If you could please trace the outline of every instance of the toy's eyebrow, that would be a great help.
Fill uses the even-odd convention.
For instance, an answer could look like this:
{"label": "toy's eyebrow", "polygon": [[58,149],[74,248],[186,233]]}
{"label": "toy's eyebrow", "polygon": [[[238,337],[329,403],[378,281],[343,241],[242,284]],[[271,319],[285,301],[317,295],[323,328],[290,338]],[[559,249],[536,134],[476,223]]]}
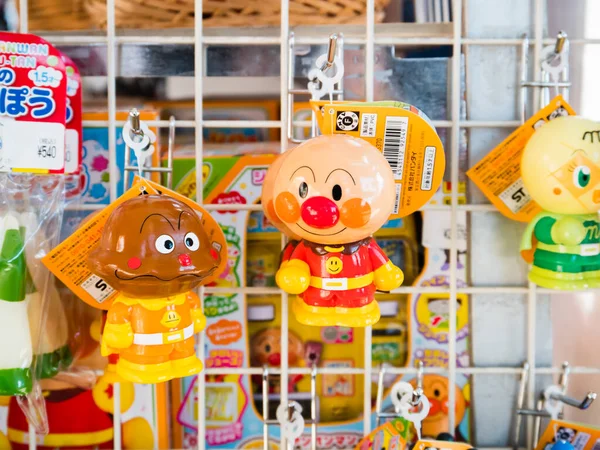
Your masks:
{"label": "toy's eyebrow", "polygon": [[306,168],[310,170],[312,174],[314,182],[315,180],[316,182],[316,178],[313,170],[308,166],[301,166],[294,171],[290,177],[290,181],[291,180],[296,172],[303,168]]}
{"label": "toy's eyebrow", "polygon": [[154,216],[159,216],[166,220],[167,222],[171,227],[174,231],[174,227],[173,226],[167,218],[163,215],[159,213],[152,213],[145,218],[140,228],[140,235],[142,231],[144,225],[148,219]]}
{"label": "toy's eyebrow", "polygon": [[351,173],[344,169],[340,168],[337,168],[330,172],[325,181],[326,183],[328,179],[334,172],[338,171],[342,171],[347,173],[351,178],[354,184],[356,185],[355,179],[354,178]]}
{"label": "toy's eyebrow", "polygon": [[190,211],[182,210],[179,215],[178,220],[178,230],[180,229],[181,223],[181,218],[183,214],[183,213],[187,213],[191,215]]}

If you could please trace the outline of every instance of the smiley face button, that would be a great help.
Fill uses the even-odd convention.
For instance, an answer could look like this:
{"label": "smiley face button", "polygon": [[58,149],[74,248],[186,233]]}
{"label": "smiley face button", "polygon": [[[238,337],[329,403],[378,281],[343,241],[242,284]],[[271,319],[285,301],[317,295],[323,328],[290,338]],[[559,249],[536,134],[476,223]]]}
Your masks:
{"label": "smiley face button", "polygon": [[161,324],[167,328],[174,328],[178,325],[181,320],[181,316],[175,311],[171,310],[166,312],[161,320]]}
{"label": "smiley face button", "polygon": [[339,257],[333,256],[329,257],[326,261],[326,269],[328,273],[334,275],[338,274],[342,271],[343,267],[343,265],[342,261]]}

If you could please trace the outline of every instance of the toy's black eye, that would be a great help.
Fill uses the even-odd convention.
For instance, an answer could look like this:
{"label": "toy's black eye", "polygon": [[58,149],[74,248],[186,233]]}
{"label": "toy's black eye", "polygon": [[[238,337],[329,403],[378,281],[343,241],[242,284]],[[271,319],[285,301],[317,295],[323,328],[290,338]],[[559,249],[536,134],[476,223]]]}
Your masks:
{"label": "toy's black eye", "polygon": [[342,187],[336,184],[333,188],[332,191],[332,197],[335,201],[339,201],[342,197]]}
{"label": "toy's black eye", "polygon": [[265,351],[266,353],[270,353],[271,351],[271,347],[268,343],[265,347]]}
{"label": "toy's black eye", "polygon": [[439,397],[440,395],[440,391],[437,389],[434,390],[434,395],[435,397]]}
{"label": "toy's black eye", "polygon": [[299,194],[301,198],[306,198],[306,197],[308,193],[308,186],[306,182],[302,182],[299,187]]}
{"label": "toy's black eye", "polygon": [[167,235],[161,235],[156,239],[155,243],[155,247],[159,252],[163,254],[167,254],[172,252],[175,246],[174,241],[171,236]]}
{"label": "toy's black eye", "polygon": [[192,232],[188,232],[185,236],[184,241],[187,248],[193,251],[197,250],[200,246],[199,238],[196,234]]}

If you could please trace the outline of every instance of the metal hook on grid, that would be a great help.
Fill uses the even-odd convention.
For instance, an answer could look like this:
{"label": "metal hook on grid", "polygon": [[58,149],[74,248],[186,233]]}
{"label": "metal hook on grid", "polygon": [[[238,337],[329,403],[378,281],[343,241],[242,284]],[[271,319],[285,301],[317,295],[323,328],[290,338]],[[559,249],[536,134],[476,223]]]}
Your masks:
{"label": "metal hook on grid", "polygon": [[[137,173],[141,177],[145,173],[166,173],[167,177],[166,184],[167,188],[172,189],[173,155],[175,143],[175,133],[176,121],[174,115],[169,118],[169,126],[167,156],[167,163],[165,167],[161,166],[160,160],[158,165],[147,164],[147,160],[155,151],[155,145],[157,138],[155,134],[149,127],[147,123],[141,120],[139,111],[133,107],[129,114],[128,120],[123,128],[122,135],[125,144],[124,185],[127,189],[129,185],[129,172]],[[132,165],[131,160],[130,149],[133,150],[137,160],[137,165]]]}
{"label": "metal hook on grid", "polygon": [[[306,88],[300,89],[295,89],[295,51],[296,47],[294,33],[292,32],[289,37],[288,44],[288,118],[287,129],[288,139],[294,143],[301,143],[307,139],[297,138],[296,130],[305,128],[304,124],[300,125],[294,120],[296,113],[294,105],[296,95],[308,96],[312,96],[312,91]],[[330,35],[328,45],[327,53],[319,57],[317,61],[317,69],[313,78],[318,78],[317,74],[325,78],[326,83],[330,78],[327,74],[338,61],[337,72],[343,66],[344,56],[344,41],[342,32]],[[337,100],[343,100],[343,72],[334,74],[335,82],[330,92],[331,96],[337,96]],[[314,112],[311,112],[311,138],[317,135],[317,126]],[[311,73],[309,73],[309,81],[314,81],[311,77]]]}
{"label": "metal hook on grid", "polygon": [[526,98],[526,88],[537,88],[541,89],[540,102],[540,107],[546,106],[550,100],[550,90],[555,89],[555,95],[562,94],[566,101],[568,99],[568,95],[571,84],[569,80],[569,42],[567,34],[561,30],[557,35],[555,44],[544,47],[541,52],[539,64],[539,81],[528,81],[528,59],[527,54],[529,50],[529,40],[526,34],[523,37],[523,42],[521,50],[521,81],[520,85],[521,91],[520,96],[521,110],[522,108],[521,116],[523,123],[525,118]]}
{"label": "metal hook on grid", "polygon": [[581,410],[585,410],[589,408],[598,395],[590,390],[582,400],[576,399],[566,395],[568,384],[570,369],[568,362],[564,362],[562,366],[562,371],[558,385],[550,385],[541,393],[536,404],[536,409],[523,409],[527,380],[529,376],[529,363],[524,363],[522,371],[516,412],[517,416],[516,428],[513,438],[513,448],[518,448],[521,424],[522,420],[520,416],[534,416],[535,420],[533,430],[533,440],[532,447],[536,447],[541,431],[541,418],[548,418],[556,419],[562,417],[562,412],[565,405],[571,406]]}
{"label": "metal hook on grid", "polygon": [[286,438],[289,448],[293,448],[296,439],[302,435],[305,425],[311,425],[311,450],[317,450],[317,425],[318,423],[317,386],[316,382],[318,371],[316,364],[311,367],[310,380],[310,419],[304,419],[302,412],[303,408],[297,401],[293,400],[288,401],[287,405],[280,403],[276,411],[276,419],[269,419],[269,378],[270,374],[268,366],[263,366],[262,383],[262,404],[263,426],[263,450],[269,450],[269,426],[274,425],[280,426],[282,435]]}

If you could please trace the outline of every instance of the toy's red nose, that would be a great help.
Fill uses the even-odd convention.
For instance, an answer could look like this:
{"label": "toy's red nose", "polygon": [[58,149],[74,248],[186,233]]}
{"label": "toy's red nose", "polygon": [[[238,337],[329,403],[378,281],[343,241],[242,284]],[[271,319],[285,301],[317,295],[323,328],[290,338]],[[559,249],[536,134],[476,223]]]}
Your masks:
{"label": "toy's red nose", "polygon": [[268,356],[267,360],[269,364],[275,366],[279,366],[281,363],[281,358],[280,353],[275,353]]}
{"label": "toy's red nose", "polygon": [[191,265],[192,263],[192,261],[189,255],[187,254],[180,254],[178,258],[181,265],[186,267]]}
{"label": "toy's red nose", "polygon": [[335,225],[339,219],[339,211],[336,204],[331,200],[325,197],[311,197],[302,204],[301,211],[301,216],[305,223],[316,228],[329,228]]}

